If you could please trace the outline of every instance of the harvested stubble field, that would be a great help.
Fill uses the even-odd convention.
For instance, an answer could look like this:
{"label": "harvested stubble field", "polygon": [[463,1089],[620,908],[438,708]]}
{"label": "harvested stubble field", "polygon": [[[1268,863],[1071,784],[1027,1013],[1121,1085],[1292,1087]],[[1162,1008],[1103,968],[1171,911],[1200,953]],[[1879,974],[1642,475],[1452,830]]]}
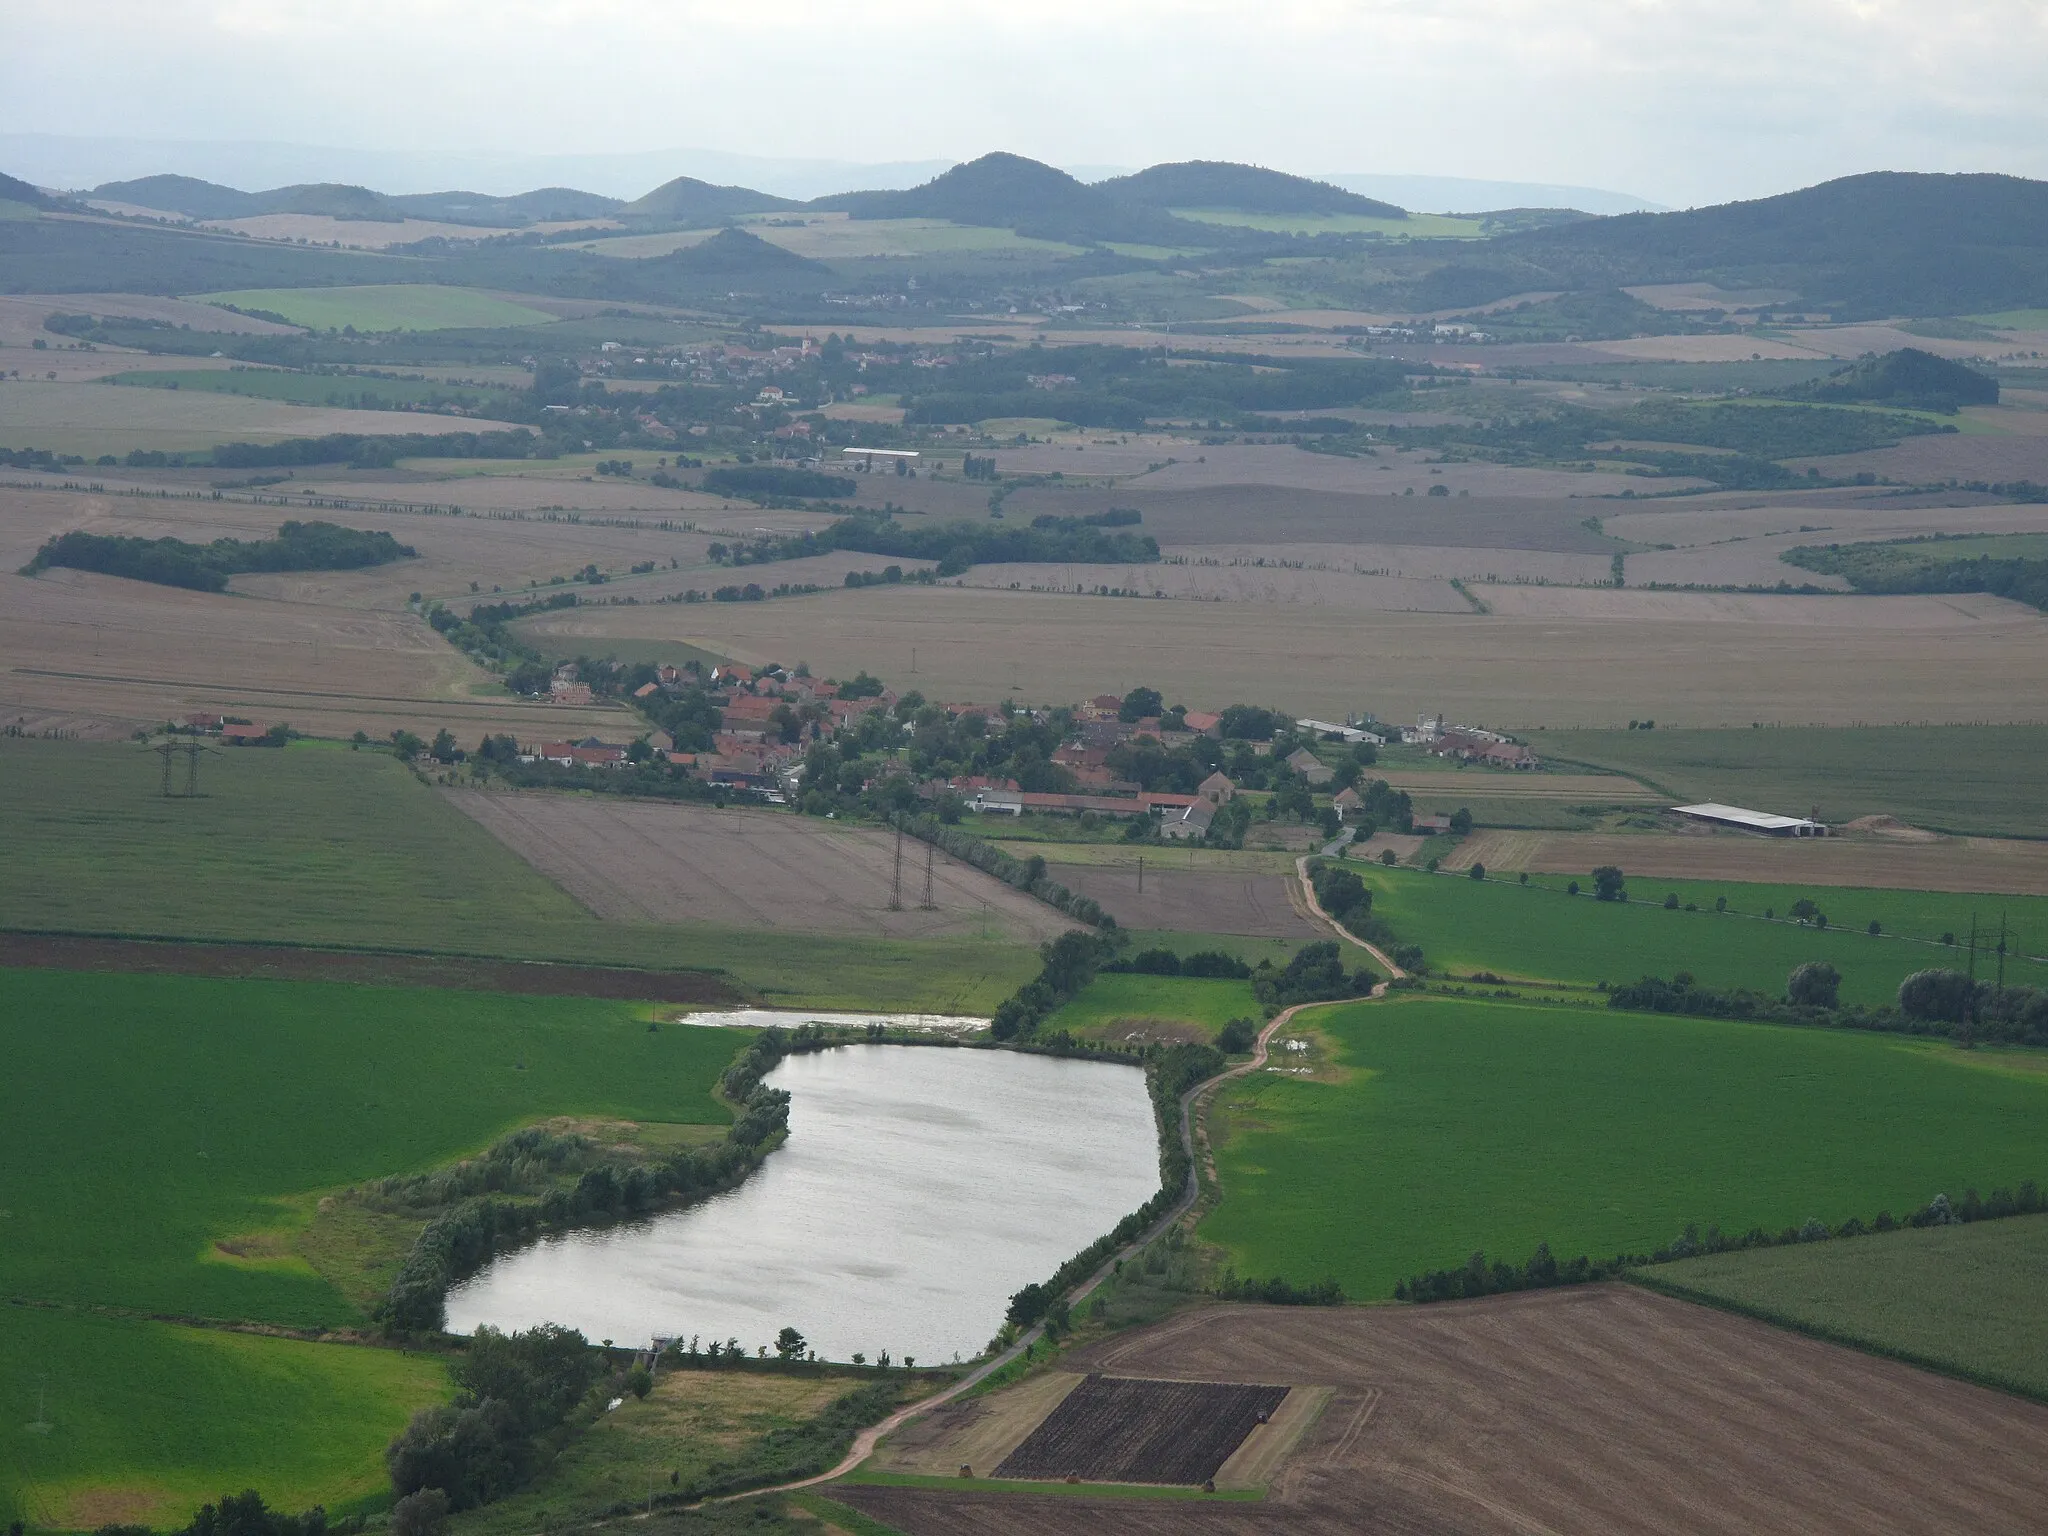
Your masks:
{"label": "harvested stubble field", "polygon": [[[2033,836],[2048,834],[2048,729],[2038,725],[1962,725],[1756,730],[1671,729],[1667,719],[1651,731],[1545,731],[1533,737],[1536,750],[1555,764],[1584,763],[1630,774],[1669,792],[1676,802],[1713,800],[1767,810],[1802,811],[1817,804],[1825,820],[1838,823],[1873,815],[1894,817],[1913,826],[1973,834]],[[2011,717],[2008,708],[1981,718]]]}
{"label": "harvested stubble field", "polygon": [[1819,468],[1823,474],[1840,476],[1868,472],[1885,479],[1914,484],[1950,481],[2048,480],[2048,436],[2031,433],[2011,433],[2003,435],[1947,434],[1911,438],[1894,447],[1815,459],[1785,461],[1793,469]]}
{"label": "harvested stubble field", "polygon": [[1533,1531],[1751,1536],[1755,1533],[2034,1532],[2048,1483],[2048,1407],[1623,1286],[1600,1286],[1417,1308],[1352,1310],[1214,1307],[1082,1350],[1072,1367],[1211,1381],[1262,1379],[1333,1385],[1338,1390],[1259,1504],[1205,1504],[839,1485],[832,1496],[914,1536],[1047,1536],[1095,1531],[1346,1536],[1364,1530],[1396,1536],[1526,1536]]}
{"label": "harvested stubble field", "polygon": [[994,1471],[997,1477],[1137,1484],[1194,1485],[1212,1478],[1254,1429],[1278,1409],[1290,1389],[1284,1386],[1133,1379],[1090,1373]]}
{"label": "harvested stubble field", "polygon": [[1176,489],[1152,488],[1150,477],[1100,490],[1026,488],[1004,503],[1011,516],[1095,514],[1116,506],[1140,510],[1144,529],[1168,547],[1316,544],[1399,545],[1496,550],[1522,549],[1609,557],[1616,544],[1586,527],[1585,503],[1546,493],[1439,498],[1269,486],[1247,476],[1243,481]]}
{"label": "harvested stubble field", "polygon": [[[1419,497],[1436,485],[1448,486],[1451,497],[1553,499],[1614,494],[1629,483],[1609,474],[1509,467],[1483,462],[1436,464],[1422,451],[1383,449],[1378,457],[1362,458],[1306,452],[1290,445],[1182,446],[1174,463],[1136,476],[1116,489],[1119,495],[1142,494],[1148,497],[1229,488],[1282,500],[1290,491],[1382,499],[1408,491]],[[1127,448],[1113,454],[1090,444],[1074,443],[995,451],[1000,472],[1010,474],[1061,472],[1065,475],[1130,474],[1146,461]],[[1673,480],[1667,486],[1697,483]]]}
{"label": "harvested stubble field", "polygon": [[2048,896],[2048,842],[1946,837],[1919,843],[1880,838],[1785,840],[1712,830],[1671,835],[1489,830],[1469,838],[1444,860],[1444,867],[1460,871],[1480,862],[1493,875],[1527,872],[1584,876],[1595,867],[1612,864],[1634,876],[1795,886],[1820,886]]}
{"label": "harvested stubble field", "polygon": [[224,394],[110,387],[86,382],[11,380],[2,386],[8,444],[93,457],[139,449],[171,451],[204,450],[223,442],[266,442],[336,433],[378,434],[513,430],[509,423],[467,417],[295,405]]}
{"label": "harvested stubble field", "polygon": [[1745,599],[1814,605],[1707,618],[1654,612],[1613,617],[1399,614],[1323,609],[1311,626],[1298,608],[1270,604],[1185,603],[940,588],[857,590],[771,603],[623,607],[561,614],[530,622],[527,632],[566,648],[600,652],[608,637],[681,640],[752,663],[831,657],[833,668],[907,680],[915,648],[917,686],[930,697],[1072,699],[1147,683],[1191,704],[1253,698],[1314,713],[1358,707],[1358,658],[1371,657],[1374,704],[1388,719],[1436,708],[1509,726],[1608,725],[1679,710],[1702,723],[1984,720],[2033,715],[2048,618],[1993,599],[1988,610],[1923,598]]}
{"label": "harvested stubble field", "polygon": [[[501,584],[515,594],[530,580],[568,573],[589,562],[619,570],[641,560],[699,559],[706,540],[695,535],[555,522],[506,522],[389,512],[344,511],[0,489],[0,656],[0,709],[6,719],[56,717],[98,720],[111,735],[205,709],[339,738],[361,728],[380,738],[399,726],[426,737],[446,725],[467,744],[489,732],[507,732],[522,741],[634,733],[633,717],[612,706],[575,708],[513,699],[406,607],[411,591],[444,591],[459,607]],[[47,538],[70,529],[144,538],[264,538],[290,517],[323,518],[386,532],[421,551],[420,558],[364,570],[243,576],[228,594],[203,593],[58,568],[30,579],[14,574]]]}
{"label": "harvested stubble field", "polygon": [[[1784,551],[1804,545],[1867,542],[1931,534],[2026,533],[2048,529],[2048,505],[1992,506],[1965,508],[1941,508],[1915,512],[1826,514],[1826,530],[1799,532],[1798,523],[1804,520],[1810,531],[1819,519],[1811,513],[1800,519],[1787,519],[1787,530],[1671,551],[1654,550],[1630,555],[1625,566],[1630,584],[1774,586],[1780,582],[1848,590],[1847,578],[1790,566],[1779,558]],[[1607,524],[1615,532],[1621,518]]]}
{"label": "harvested stubble field", "polygon": [[[230,312],[195,300],[127,293],[49,295],[21,294],[0,296],[0,341],[24,345],[36,338],[50,339],[43,326],[49,316],[59,313],[86,313],[97,316],[157,320],[199,331],[256,335],[292,335],[293,327]],[[129,355],[118,349],[101,349],[117,357]]]}
{"label": "harvested stubble field", "polygon": [[1366,610],[1454,613],[1471,611],[1469,603],[1444,581],[1330,571],[1248,566],[1213,566],[1157,563],[1138,565],[1034,564],[994,564],[974,567],[962,585],[1034,592],[1092,592],[1102,587],[1154,597],[1214,602],[1252,602],[1309,606],[1338,606]]}
{"label": "harvested stubble field", "polygon": [[1058,912],[983,872],[933,851],[933,911],[921,909],[926,845],[909,839],[903,843],[900,910],[890,911],[896,842],[890,834],[781,813],[562,796],[465,790],[448,792],[450,801],[603,918],[649,923],[706,923],[786,932],[919,938],[984,936],[1038,944],[1074,926]]}
{"label": "harvested stubble field", "polygon": [[1277,542],[1270,544],[1195,544],[1166,546],[1167,557],[1205,565],[1245,565],[1264,572],[1290,563],[1307,569],[1350,573],[1360,571],[1419,579],[1459,579],[1481,583],[1553,583],[1590,586],[1612,579],[1609,553],[1476,546],[1385,543]]}

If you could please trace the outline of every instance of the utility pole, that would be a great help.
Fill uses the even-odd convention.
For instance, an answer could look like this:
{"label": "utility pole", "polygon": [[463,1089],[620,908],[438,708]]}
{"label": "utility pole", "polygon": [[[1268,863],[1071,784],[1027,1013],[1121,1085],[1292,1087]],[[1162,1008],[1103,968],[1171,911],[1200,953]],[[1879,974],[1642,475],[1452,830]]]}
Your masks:
{"label": "utility pole", "polygon": [[198,781],[198,772],[200,749],[199,743],[195,740],[187,745],[187,769],[185,793],[187,797],[196,798],[199,792]]}
{"label": "utility pole", "polygon": [[1997,949],[1997,995],[2002,998],[2004,986],[2005,961],[2008,946],[2007,921],[2006,913],[2002,910],[2000,938]]}
{"label": "utility pole", "polygon": [[1970,934],[1967,976],[1968,982],[1964,1001],[1962,1027],[1963,1033],[1961,1043],[1964,1049],[1972,1048],[1974,1043],[1975,986],[1977,943],[1978,934],[1976,917],[1973,911]]}
{"label": "utility pole", "polygon": [[888,904],[888,911],[901,911],[902,836],[900,823],[896,830],[891,898]]}
{"label": "utility pole", "polygon": [[934,891],[934,848],[928,843],[926,848],[923,896],[920,909],[926,911],[935,910]]}
{"label": "utility pole", "polygon": [[1144,861],[1141,853],[1137,861],[1137,887],[1139,894],[1143,894]]}

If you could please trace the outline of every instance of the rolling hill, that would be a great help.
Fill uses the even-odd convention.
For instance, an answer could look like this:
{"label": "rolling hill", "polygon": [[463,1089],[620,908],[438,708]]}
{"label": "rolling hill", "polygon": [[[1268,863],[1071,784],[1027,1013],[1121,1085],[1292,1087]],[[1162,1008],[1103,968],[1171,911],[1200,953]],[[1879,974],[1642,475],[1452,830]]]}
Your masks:
{"label": "rolling hill", "polygon": [[718,186],[686,176],[675,178],[617,209],[621,217],[631,220],[683,225],[713,223],[744,214],[790,210],[802,206],[796,202],[736,186]]}
{"label": "rolling hill", "polygon": [[845,211],[858,219],[937,218],[967,225],[1012,229],[1026,236],[1083,243],[1117,242],[1202,246],[1216,244],[1218,233],[1081,182],[1065,172],[1022,156],[997,151],[953,168],[921,186],[904,191],[851,193],[813,201],[811,208]]}
{"label": "rolling hill", "polygon": [[57,205],[52,200],[31,184],[0,172],[0,201],[21,204],[40,209],[49,209]]}
{"label": "rolling hill", "polygon": [[1952,175],[1881,172],[1843,178],[1775,197],[1671,213],[1622,215],[1503,237],[1487,249],[1485,266],[1523,265],[1546,270],[1570,288],[1707,279],[1729,286],[1770,285],[1793,288],[1806,304],[1850,319],[1892,314],[1953,314],[2048,304],[2048,183],[1989,173]]}
{"label": "rolling hill", "polygon": [[1227,162],[1191,161],[1156,165],[1139,172],[1096,183],[1093,189],[1127,202],[1160,209],[1185,208],[1267,214],[1347,214],[1373,218],[1405,219],[1404,209],[1327,183],[1254,166]]}

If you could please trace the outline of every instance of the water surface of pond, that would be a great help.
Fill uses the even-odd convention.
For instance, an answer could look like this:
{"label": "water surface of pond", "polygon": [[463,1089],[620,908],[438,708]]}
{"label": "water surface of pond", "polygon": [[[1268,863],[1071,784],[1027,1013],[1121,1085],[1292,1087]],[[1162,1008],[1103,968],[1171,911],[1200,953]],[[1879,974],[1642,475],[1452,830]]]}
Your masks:
{"label": "water surface of pond", "polygon": [[661,1335],[737,1338],[751,1351],[791,1324],[827,1359],[888,1351],[932,1362],[973,1355],[999,1327],[1009,1294],[1049,1273],[1149,1198],[1158,1186],[1157,1143],[1142,1074],[1134,1067],[985,1050],[859,1045],[787,1058],[767,1081],[792,1093],[790,1138],[741,1187],[700,1205],[640,1223],[555,1237],[499,1261],[449,1294],[448,1328],[462,1334],[486,1323],[509,1330],[552,1321],[625,1346]]}

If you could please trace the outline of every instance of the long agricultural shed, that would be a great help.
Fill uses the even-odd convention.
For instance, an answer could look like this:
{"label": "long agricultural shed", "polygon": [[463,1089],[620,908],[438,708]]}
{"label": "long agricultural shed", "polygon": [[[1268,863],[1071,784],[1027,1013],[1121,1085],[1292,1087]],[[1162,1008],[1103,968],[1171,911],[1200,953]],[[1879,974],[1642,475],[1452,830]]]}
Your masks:
{"label": "long agricultural shed", "polygon": [[1674,813],[1705,823],[1757,834],[1781,837],[1826,837],[1830,830],[1826,824],[1815,819],[1790,817],[1709,802],[1673,807]]}

